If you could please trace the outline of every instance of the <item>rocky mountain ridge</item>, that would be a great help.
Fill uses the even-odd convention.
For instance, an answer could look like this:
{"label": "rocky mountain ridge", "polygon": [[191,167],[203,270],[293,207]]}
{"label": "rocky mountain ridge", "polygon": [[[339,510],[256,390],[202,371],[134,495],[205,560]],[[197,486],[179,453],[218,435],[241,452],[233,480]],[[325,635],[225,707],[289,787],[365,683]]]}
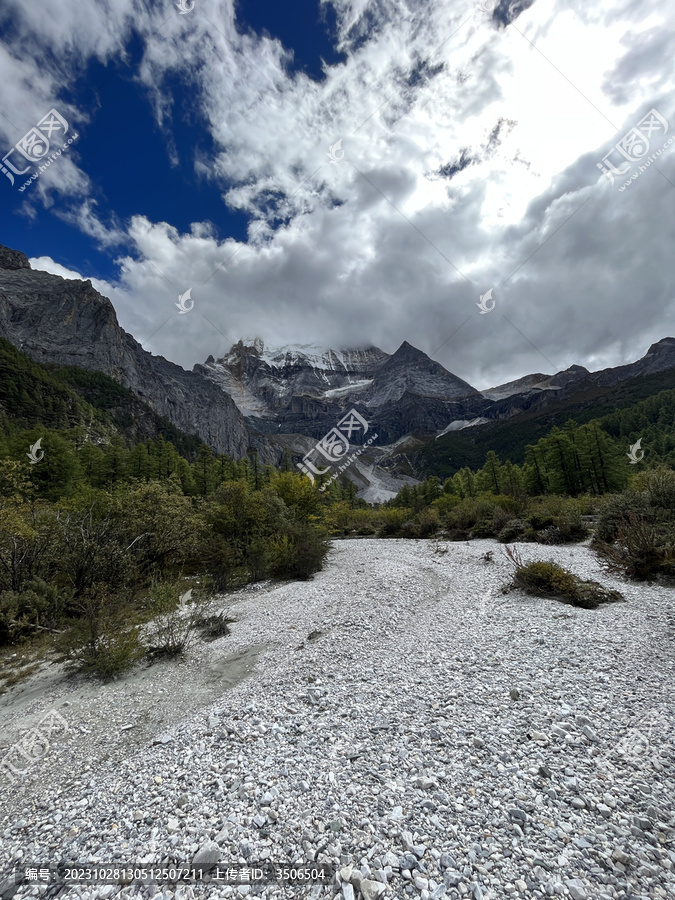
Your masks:
{"label": "rocky mountain ridge", "polygon": [[541,408],[596,385],[606,387],[633,377],[675,368],[675,338],[666,338],[652,345],[645,356],[634,363],[592,372],[577,364],[552,375],[537,373],[480,392],[406,341],[391,356],[376,347],[336,350],[305,345],[269,349],[260,338],[238,341],[226,356],[218,360],[210,356],[203,366],[195,365],[195,371],[212,380],[233,398],[251,428],[270,434],[302,434],[320,438],[351,407],[356,407],[367,420],[375,424],[383,444],[391,444],[410,434],[431,438],[452,431],[484,424]]}
{"label": "rocky mountain ridge", "polygon": [[143,349],[134,338],[120,327],[112,304],[87,281],[71,280],[32,269],[25,254],[0,246],[0,334],[37,362],[76,366],[107,374],[187,434],[196,434],[216,450],[237,458],[256,448],[265,462],[279,462],[285,447],[297,461],[352,408],[356,408],[377,435],[377,441],[347,473],[364,496],[379,477],[389,496],[395,489],[392,478],[417,476],[413,459],[416,449],[444,434],[466,429],[487,428],[494,423],[639,376],[675,369],[675,338],[667,337],[652,345],[644,356],[634,363],[592,372],[577,364],[554,374],[535,373],[480,392],[406,341],[391,355],[376,347],[336,349],[308,345],[271,348],[258,338],[239,340],[222,359],[209,358],[190,372]]}
{"label": "rocky mountain ridge", "polygon": [[165,359],[145,351],[137,341],[120,327],[112,303],[95,290],[90,281],[70,280],[41,271],[33,270],[24,254],[0,246],[0,335],[37,362],[70,365],[104,373],[131,391],[157,413],[188,434],[197,434],[214,449],[237,458],[244,456],[251,444],[271,461],[276,456],[267,441],[249,433],[242,415],[230,397],[212,382]]}

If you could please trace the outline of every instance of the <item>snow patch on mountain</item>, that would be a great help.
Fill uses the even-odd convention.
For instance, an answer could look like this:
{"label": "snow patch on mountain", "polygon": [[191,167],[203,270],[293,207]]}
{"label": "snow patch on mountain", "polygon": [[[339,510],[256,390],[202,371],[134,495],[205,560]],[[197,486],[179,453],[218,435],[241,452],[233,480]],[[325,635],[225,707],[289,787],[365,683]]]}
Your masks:
{"label": "snow patch on mountain", "polygon": [[463,430],[466,428],[475,426],[487,423],[489,420],[483,417],[478,417],[471,420],[456,420],[452,422],[444,429],[436,435],[436,439],[448,433]]}

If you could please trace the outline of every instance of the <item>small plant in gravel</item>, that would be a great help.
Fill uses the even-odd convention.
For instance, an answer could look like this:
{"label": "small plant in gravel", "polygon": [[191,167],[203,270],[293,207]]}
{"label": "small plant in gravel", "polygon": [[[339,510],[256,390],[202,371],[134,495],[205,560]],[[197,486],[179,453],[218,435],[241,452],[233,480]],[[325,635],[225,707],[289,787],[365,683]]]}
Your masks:
{"label": "small plant in gravel", "polygon": [[195,624],[200,633],[203,640],[211,642],[219,638],[230,634],[229,625],[236,621],[228,617],[226,613],[220,612],[221,613],[204,616],[198,619]]}
{"label": "small plant in gravel", "polygon": [[592,610],[602,604],[623,600],[621,593],[606,588],[594,581],[581,579],[576,575],[553,561],[538,561],[524,562],[517,550],[507,547],[505,551],[514,568],[513,579],[509,587],[513,589],[521,589],[530,594],[554,597],[576,606]]}
{"label": "small plant in gravel", "polygon": [[157,582],[149,591],[149,609],[153,617],[149,627],[147,655],[152,659],[163,657],[175,657],[185,652],[191,643],[200,622],[204,622],[209,616],[210,596],[203,594],[192,597],[193,589],[181,594],[181,582]]}

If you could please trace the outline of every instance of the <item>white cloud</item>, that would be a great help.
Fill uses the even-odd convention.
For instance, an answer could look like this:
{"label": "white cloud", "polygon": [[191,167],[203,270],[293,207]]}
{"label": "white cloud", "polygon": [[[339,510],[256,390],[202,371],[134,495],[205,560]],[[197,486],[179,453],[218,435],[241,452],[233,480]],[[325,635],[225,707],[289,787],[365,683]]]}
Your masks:
{"label": "white cloud", "polygon": [[[664,0],[616,5],[608,0],[580,9],[569,0],[538,0],[507,28],[498,29],[468,3],[334,0],[346,62],[326,68],[323,83],[285,71],[286,51],[277,40],[237,34],[231,5],[221,0],[197,0],[195,12],[180,17],[171,6],[134,16],[133,25],[147,39],[140,80],[152,93],[157,117],[171,141],[172,98],[164,86],[167,73],[188,83],[216,147],[214,158],[196,154],[188,163],[235,207],[252,215],[248,243],[217,241],[207,223],[195,223],[188,234],[145,217],[142,196],[132,221],[108,226],[86,191],[86,160],[81,161],[76,204],[64,217],[104,246],[132,247],[120,261],[119,284],[105,286],[123,326],[141,340],[159,329],[145,346],[189,367],[244,334],[259,334],[272,343],[377,344],[391,352],[405,339],[431,353],[468,317],[472,317],[438,353],[441,363],[480,387],[578,362],[592,368],[628,361],[668,332],[675,287],[669,263],[673,238],[671,186],[657,171],[649,171],[623,194],[603,180],[595,163],[653,105],[673,124],[673,10]],[[42,71],[17,42],[13,57],[0,53],[4,91],[15,84],[7,110],[36,118],[51,105],[59,79],[71,82],[89,58],[123,55],[132,19],[130,1],[116,0],[107,6],[60,0],[44,20],[31,5],[13,6],[18,28],[27,48],[52,47],[59,71]],[[491,285],[498,305],[490,316],[479,316],[474,302]],[[179,316],[173,304],[189,286],[196,306],[189,315]],[[345,159],[331,166],[326,151],[342,137]],[[675,152],[658,164],[675,184]]]}

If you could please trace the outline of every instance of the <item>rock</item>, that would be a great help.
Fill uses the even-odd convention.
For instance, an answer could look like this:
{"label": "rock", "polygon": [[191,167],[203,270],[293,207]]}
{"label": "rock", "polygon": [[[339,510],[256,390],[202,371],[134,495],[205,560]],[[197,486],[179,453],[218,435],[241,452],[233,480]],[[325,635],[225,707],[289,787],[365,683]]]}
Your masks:
{"label": "rock", "polygon": [[473,743],[474,747],[480,749],[485,747],[485,742],[479,737],[474,735],[473,739]]}
{"label": "rock", "polygon": [[414,885],[420,890],[427,890],[429,885],[428,879],[422,876],[416,875],[413,880]]}
{"label": "rock", "polygon": [[400,835],[400,839],[403,846],[406,851],[412,852],[414,847],[412,835],[409,831],[402,831]]}
{"label": "rock", "polygon": [[511,688],[509,692],[510,696],[513,701],[518,701],[520,698],[520,693],[518,689],[516,688]]}
{"label": "rock", "polygon": [[0,244],[0,269],[12,270],[25,269],[32,269],[27,257],[23,252],[10,249]]}
{"label": "rock", "polygon": [[516,807],[507,808],[507,813],[512,822],[514,822],[522,826],[526,824],[528,820],[528,816],[524,811]]}
{"label": "rock", "polygon": [[587,896],[585,886],[581,879],[574,878],[564,881],[570,893],[572,900],[587,900]]}
{"label": "rock", "polygon": [[342,882],[349,882],[350,880],[353,869],[353,865],[347,865],[339,870],[339,875]]}
{"label": "rock", "polygon": [[596,734],[588,724],[584,724],[581,730],[588,740],[593,743],[598,743],[598,738]]}
{"label": "rock", "polygon": [[173,833],[177,831],[179,827],[179,820],[175,818],[169,818],[167,824],[167,830],[169,833]]}
{"label": "rock", "polygon": [[382,897],[386,890],[385,885],[378,881],[366,879],[361,882],[361,886],[360,888],[363,900],[378,900]]}
{"label": "rock", "polygon": [[527,890],[527,885],[523,880],[519,879],[515,881],[515,886],[520,893],[525,893]]}
{"label": "rock", "polygon": [[341,888],[343,900],[354,900],[354,889],[352,885],[347,881],[343,881]]}
{"label": "rock", "polygon": [[446,870],[443,876],[443,880],[445,885],[450,888],[454,888],[458,886],[462,879],[462,875],[457,871]]}
{"label": "rock", "polygon": [[221,858],[221,849],[215,841],[208,841],[202,845],[195,855],[192,860],[191,866],[206,869],[212,868]]}
{"label": "rock", "polygon": [[399,861],[397,857],[391,851],[387,851],[382,858],[383,866],[385,867],[389,866],[393,868],[398,868]]}

